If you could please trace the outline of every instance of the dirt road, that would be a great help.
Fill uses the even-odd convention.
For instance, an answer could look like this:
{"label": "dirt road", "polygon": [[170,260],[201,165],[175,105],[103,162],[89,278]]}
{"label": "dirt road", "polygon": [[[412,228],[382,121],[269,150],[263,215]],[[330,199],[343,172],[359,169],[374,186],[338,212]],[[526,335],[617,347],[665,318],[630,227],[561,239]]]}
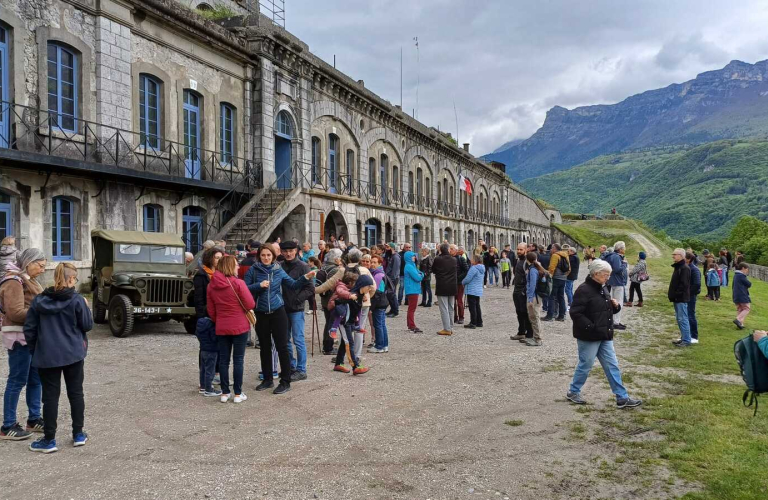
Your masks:
{"label": "dirt road", "polygon": [[662,253],[659,248],[646,237],[639,233],[630,233],[629,236],[636,240],[644,249],[646,253],[648,258],[657,258],[662,256]]}

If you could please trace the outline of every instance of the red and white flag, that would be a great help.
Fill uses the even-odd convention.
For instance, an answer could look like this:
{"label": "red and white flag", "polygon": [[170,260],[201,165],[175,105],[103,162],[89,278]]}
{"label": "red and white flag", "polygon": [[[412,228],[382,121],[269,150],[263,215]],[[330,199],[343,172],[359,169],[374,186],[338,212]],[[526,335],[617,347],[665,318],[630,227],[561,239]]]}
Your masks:
{"label": "red and white flag", "polygon": [[467,192],[468,195],[472,195],[473,190],[471,182],[467,178],[460,174],[459,177],[459,182],[458,182],[460,191],[461,190]]}

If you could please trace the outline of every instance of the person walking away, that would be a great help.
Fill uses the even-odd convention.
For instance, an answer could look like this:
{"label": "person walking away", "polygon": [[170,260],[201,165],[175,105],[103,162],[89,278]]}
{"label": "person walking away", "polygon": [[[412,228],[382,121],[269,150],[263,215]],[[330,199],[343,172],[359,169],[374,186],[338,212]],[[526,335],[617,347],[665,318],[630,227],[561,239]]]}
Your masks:
{"label": "person walking away", "polygon": [[580,394],[597,357],[602,367],[616,400],[617,407],[621,409],[640,406],[643,401],[630,398],[623,384],[613,341],[614,332],[613,317],[617,310],[621,308],[621,304],[611,296],[605,285],[613,272],[613,266],[600,259],[596,259],[588,267],[589,275],[576,291],[570,313],[573,324],[573,335],[577,339],[578,353],[578,362],[566,398],[572,403],[582,405],[587,403]]}
{"label": "person walking away", "polygon": [[[623,264],[623,258],[626,247],[625,242],[621,241],[617,241],[613,247],[613,251],[606,254],[603,260],[611,265],[612,271],[610,278],[607,283],[612,298],[621,304],[624,302],[624,288],[626,284],[626,279]],[[621,308],[619,308],[613,319],[613,328],[616,330],[625,330],[626,326],[621,321]]]}
{"label": "person walking away", "polygon": [[[450,253],[456,261],[456,269],[457,289],[454,304],[454,319],[453,323],[460,325],[464,323],[465,310],[464,301],[465,288],[463,282],[469,270],[470,266],[466,255],[459,251],[459,247],[451,243],[450,248]],[[483,255],[481,253],[477,255]]]}
{"label": "person walking away", "polygon": [[[207,288],[218,264],[224,253],[218,248],[212,246],[203,251],[200,264],[196,273],[193,279],[194,293],[194,303],[197,320],[208,317],[207,306]],[[199,350],[198,363],[201,375],[199,382],[198,392],[202,394],[206,391],[202,375],[204,371],[202,350]],[[215,363],[216,374],[213,381],[214,386],[220,384],[219,364],[217,359]]]}
{"label": "person walking away", "polygon": [[565,244],[562,248],[568,252],[569,258],[570,271],[566,278],[565,289],[565,293],[567,300],[567,306],[566,310],[569,310],[573,300],[573,287],[575,282],[578,278],[580,267],[580,261],[576,249]]}
{"label": "person walking away", "polygon": [[537,254],[529,251],[526,255],[527,270],[526,275],[526,301],[527,315],[530,319],[530,324],[532,335],[529,337],[524,336],[517,340],[524,341],[527,346],[540,346],[544,344],[541,337],[541,325],[539,313],[537,309],[538,298],[536,293],[539,277],[548,272],[537,262]]}
{"label": "person walking away", "polygon": [[232,256],[227,255],[220,259],[207,290],[207,309],[209,318],[214,322],[219,352],[219,367],[221,382],[221,402],[226,403],[231,397],[229,375],[230,358],[232,360],[233,368],[234,403],[240,403],[248,399],[242,390],[246,342],[251,325],[246,314],[256,306],[255,301],[244,281],[237,279],[237,260]]}
{"label": "person walking away", "polygon": [[690,287],[690,298],[687,309],[688,311],[689,324],[691,335],[691,344],[699,344],[698,333],[698,322],[696,316],[696,308],[697,298],[701,291],[701,273],[697,266],[697,256],[692,252],[686,252],[686,262],[689,267],[691,272]]}
{"label": "person walking away", "polygon": [[386,325],[386,309],[388,305],[388,301],[386,295],[387,279],[383,267],[382,257],[375,254],[372,258],[372,276],[374,280],[374,285],[376,290],[371,300],[371,308],[373,319],[375,335],[374,345],[368,349],[368,353],[389,353],[388,332]]}
{"label": "person walking away", "polygon": [[38,371],[42,387],[44,436],[30,444],[30,451],[49,453],[57,451],[56,436],[61,380],[63,374],[71,410],[73,445],[79,447],[85,445],[88,439],[87,433],[83,431],[85,408],[83,388],[84,374],[84,360],[87,354],[88,343],[87,334],[93,327],[92,314],[85,299],[74,290],[78,280],[76,267],[70,263],[59,263],[54,272],[54,285],[35,297],[30,306],[24,326],[24,336],[32,357],[32,366]]}
{"label": "person walking away", "polygon": [[752,284],[748,279],[749,269],[748,264],[742,261],[736,264],[736,270],[734,274],[732,299],[737,309],[737,316],[734,322],[738,329],[744,329],[744,323],[746,318],[750,311],[751,305],[751,300],[749,290]]}
{"label": "person walking away", "polygon": [[415,319],[415,314],[421,289],[421,283],[424,277],[423,273],[416,268],[416,254],[411,251],[406,251],[404,255],[405,262],[404,273],[404,291],[408,305],[407,322],[407,329],[413,333],[423,333],[423,331],[416,326]]}
{"label": "person walking away", "polygon": [[[305,338],[305,303],[315,295],[314,281],[310,279],[300,288],[296,290],[283,281],[282,290],[286,312],[289,322],[289,334],[288,343],[291,366],[291,381],[299,381],[307,379],[306,367],[307,357]],[[293,280],[297,280],[311,271],[308,264],[297,258],[297,244],[291,240],[281,243],[280,247],[283,258],[282,268]]]}
{"label": "person walking away", "polygon": [[[543,245],[539,244],[537,247],[537,259],[544,269],[548,269],[551,260],[551,256],[550,249],[546,249]],[[551,293],[550,296],[542,297],[542,309],[544,313],[548,313],[550,304],[549,303],[551,299]]]}
{"label": "person walking away", "polygon": [[421,283],[422,301],[420,306],[427,307],[431,307],[433,295],[432,294],[431,282],[433,258],[430,254],[430,250],[425,247],[421,249],[422,257],[419,263],[419,270],[424,274],[424,278]]}
{"label": "person walking away", "polygon": [[[0,439],[9,440],[22,440],[30,438],[33,432],[43,432],[44,421],[41,415],[41,401],[42,387],[38,372],[32,363],[32,350],[27,344],[23,329],[28,311],[35,297],[44,290],[37,280],[45,270],[46,261],[44,253],[38,249],[30,248],[18,254],[16,262],[6,264],[5,274],[0,281],[0,313],[2,313],[2,333],[3,347],[7,350],[8,362],[8,376],[3,398],[3,422],[0,428]],[[28,409],[26,428],[22,428],[17,419],[17,409],[21,391],[26,385],[26,402]]]}
{"label": "person walking away", "polygon": [[647,279],[647,272],[646,253],[641,251],[639,253],[637,262],[629,273],[630,284],[629,301],[627,305],[631,307],[634,299],[635,292],[637,293],[638,301],[636,307],[643,307],[643,297],[641,287],[643,279]]}
{"label": "person walking away", "polygon": [[314,278],[315,273],[311,272],[294,281],[276,262],[279,249],[275,244],[265,244],[260,247],[259,260],[246,274],[245,283],[254,298],[257,319],[256,330],[261,346],[260,355],[264,379],[255,390],[262,391],[273,387],[272,345],[274,340],[278,353],[281,371],[279,385],[272,393],[281,394],[289,391],[291,387],[290,358],[288,346],[289,325],[282,294],[282,283],[286,282],[294,291],[302,288],[306,282]]}
{"label": "person walking away", "polygon": [[559,244],[553,243],[550,251],[551,255],[548,271],[553,278],[553,286],[547,314],[543,321],[551,321],[555,319],[558,321],[565,321],[566,310],[565,291],[565,287],[570,269],[569,256],[567,251],[562,250]]}
{"label": "person walking away", "polygon": [[[400,281],[400,270],[402,263],[401,255],[396,250],[396,244],[393,242],[389,242],[389,247],[387,251],[388,257],[387,265],[385,269],[385,273],[397,291],[399,287]],[[399,312],[399,303],[396,293],[388,294],[388,298],[390,303],[390,310],[386,317],[394,318],[398,316]]]}
{"label": "person walking away", "polygon": [[686,347],[691,345],[691,341],[690,326],[688,316],[688,303],[690,300],[690,291],[691,273],[690,269],[685,261],[685,250],[681,248],[676,248],[673,252],[674,263],[672,264],[673,272],[668,291],[668,299],[674,306],[676,319],[681,333],[681,338],[673,342],[674,346]]}
{"label": "person walking away", "polygon": [[455,301],[458,289],[457,276],[457,260],[450,252],[450,245],[444,243],[439,246],[439,254],[434,260],[431,268],[434,275],[436,284],[435,291],[439,308],[442,325],[442,329],[438,331],[438,335],[449,336],[453,334],[453,318]]}
{"label": "person walking away", "polygon": [[534,339],[534,333],[532,325],[533,318],[529,313],[529,308],[527,302],[527,289],[528,275],[526,266],[528,253],[532,253],[535,261],[537,255],[534,251],[528,252],[528,248],[525,243],[519,243],[516,248],[516,257],[513,272],[513,301],[518,323],[517,334],[510,337],[511,340],[516,340],[523,342],[527,339]]}
{"label": "person walking away", "polygon": [[470,324],[463,326],[470,329],[481,328],[483,327],[482,313],[480,303],[480,299],[483,294],[483,279],[485,275],[485,268],[482,255],[473,255],[473,265],[462,282],[466,290],[470,313]]}
{"label": "person walking away", "polygon": [[707,296],[707,300],[720,301],[720,279],[716,267],[715,263],[710,263],[707,270],[706,275]]}
{"label": "person walking away", "polygon": [[511,279],[512,271],[511,273],[512,266],[509,252],[503,251],[501,255],[501,259],[499,261],[499,267],[501,272],[502,278],[502,288],[510,288]]}

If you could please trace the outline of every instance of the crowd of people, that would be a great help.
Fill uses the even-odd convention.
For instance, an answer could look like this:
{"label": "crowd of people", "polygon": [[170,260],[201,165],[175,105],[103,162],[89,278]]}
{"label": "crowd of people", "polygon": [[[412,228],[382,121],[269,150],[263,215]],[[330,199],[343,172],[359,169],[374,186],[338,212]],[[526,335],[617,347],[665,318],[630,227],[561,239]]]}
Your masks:
{"label": "crowd of people", "polygon": [[[387,354],[390,350],[387,321],[400,315],[400,307],[406,307],[406,329],[413,334],[424,334],[424,318],[416,312],[437,302],[441,326],[436,335],[452,336],[459,325],[469,330],[484,328],[482,298],[487,287],[511,289],[518,330],[509,337],[531,347],[544,346],[543,323],[571,319],[579,360],[566,396],[573,404],[585,404],[580,392],[596,359],[601,363],[619,408],[637,407],[642,401],[630,397],[622,381],[613,344],[614,332],[625,330],[622,308],[643,306],[642,284],[650,278],[644,251],[630,267],[624,241],[583,250],[588,275],[574,291],[581,264],[576,249],[566,244],[539,245],[521,242],[514,250],[508,244],[500,251],[481,240],[471,252],[449,242],[414,252],[410,243],[391,243],[360,248],[332,235],[327,243],[319,240],[317,246],[292,240],[263,243],[251,240],[230,254],[225,241],[206,241],[200,259],[186,255],[194,287],[200,395],[238,404],[248,400],[244,387],[247,346],[260,349],[260,382],[254,390],[285,394],[293,383],[308,379],[305,317],[322,315],[321,353],[332,358],[334,371],[359,376],[369,371],[362,358],[365,345],[369,354]],[[49,453],[56,450],[56,424],[61,377],[65,382],[72,412],[73,446],[83,446],[89,438],[84,430],[83,364],[93,323],[86,300],[75,291],[78,270],[70,263],[57,264],[53,286],[45,289],[38,280],[46,268],[46,258],[39,249],[17,251],[12,237],[4,239],[0,248],[0,315],[4,348],[8,351],[9,374],[4,395],[4,411],[0,439],[24,440],[39,432],[44,435],[29,446],[31,450]],[[750,307],[748,267],[739,253],[733,261],[725,249],[716,257],[706,250],[702,257],[679,248],[673,251],[673,271],[668,293],[681,332],[674,345],[683,347],[698,343],[696,303],[704,279],[708,300],[719,301],[721,287],[729,284],[729,270],[733,268],[733,300],[737,307],[736,326],[742,330]],[[25,427],[17,421],[17,405],[25,386],[28,411]]]}

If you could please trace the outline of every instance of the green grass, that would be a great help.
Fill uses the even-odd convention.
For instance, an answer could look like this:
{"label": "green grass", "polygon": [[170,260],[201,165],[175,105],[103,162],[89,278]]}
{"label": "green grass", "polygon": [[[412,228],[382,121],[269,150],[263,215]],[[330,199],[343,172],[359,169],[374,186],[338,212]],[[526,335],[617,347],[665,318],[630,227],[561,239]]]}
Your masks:
{"label": "green grass", "polygon": [[630,263],[634,264],[636,256],[640,251],[646,249],[631,237],[628,233],[641,233],[663,250],[663,245],[652,235],[642,228],[636,225],[631,221],[580,221],[570,224],[555,224],[556,228],[567,234],[583,246],[591,246],[597,250],[603,244],[610,246],[617,241],[623,241],[627,244],[626,255],[630,257]]}
{"label": "green grass", "polygon": [[508,420],[503,423],[506,425],[512,427],[522,426],[524,424],[523,420],[515,419],[513,420]]}

